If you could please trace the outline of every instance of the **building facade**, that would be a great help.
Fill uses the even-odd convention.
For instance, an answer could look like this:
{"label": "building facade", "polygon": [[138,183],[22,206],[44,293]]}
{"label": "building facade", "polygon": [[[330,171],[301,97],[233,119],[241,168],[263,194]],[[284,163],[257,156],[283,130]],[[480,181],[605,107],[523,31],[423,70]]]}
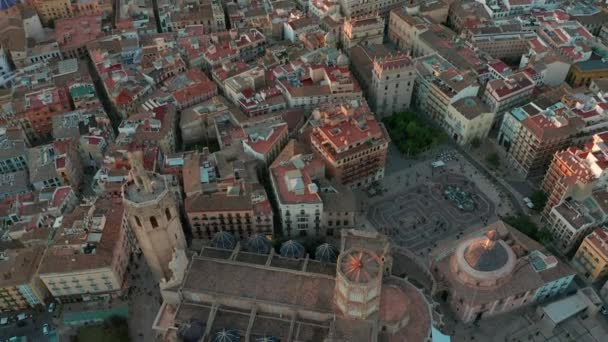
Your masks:
{"label": "building facade", "polygon": [[398,54],[394,55],[389,55],[383,58],[375,58],[373,62],[372,82],[370,87],[367,91],[370,101],[370,106],[375,113],[381,117],[389,116],[395,113],[403,112],[410,108],[416,75],[414,64],[409,57],[403,54]]}
{"label": "building facade", "polygon": [[588,281],[593,282],[599,280],[608,274],[608,231],[604,228],[597,228],[590,234],[586,236],[577,251],[572,260],[574,267],[581,272]]}

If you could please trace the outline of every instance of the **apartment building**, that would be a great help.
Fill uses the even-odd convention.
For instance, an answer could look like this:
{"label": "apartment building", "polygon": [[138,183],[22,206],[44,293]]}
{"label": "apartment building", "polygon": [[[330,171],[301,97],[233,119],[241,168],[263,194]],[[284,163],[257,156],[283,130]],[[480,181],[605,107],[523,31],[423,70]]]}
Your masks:
{"label": "apartment building", "polygon": [[98,38],[104,34],[102,30],[102,14],[72,17],[58,20],[55,24],[55,31],[59,48],[64,59],[71,58],[85,58],[87,53],[86,44]]}
{"label": "apartment building", "polygon": [[608,61],[602,58],[600,59],[590,59],[586,61],[579,62],[572,64],[567,76],[566,80],[572,87],[589,86],[594,79],[608,78]]}
{"label": "apartment building", "polygon": [[338,59],[338,66],[327,66],[321,65],[308,67],[302,75],[280,80],[277,84],[283,93],[287,100],[289,107],[301,107],[308,109],[321,104],[342,101],[363,99],[362,91],[358,83],[347,66],[349,61],[346,56],[342,55]]}
{"label": "apartment building", "polygon": [[292,139],[271,166],[270,171],[272,184],[279,208],[283,233],[290,237],[301,236],[333,236],[337,230],[354,227],[355,217],[356,204],[353,194],[348,188],[333,184],[325,179],[325,165],[322,159],[315,155],[304,145]]}
{"label": "apartment building", "polygon": [[108,145],[114,141],[114,135],[110,119],[101,106],[93,108],[77,110],[60,115],[54,117],[52,122],[53,126],[53,138],[56,140],[70,140],[78,142],[78,150],[84,167],[100,167],[103,163],[104,155]]}
{"label": "apartment building", "polygon": [[27,157],[28,159],[27,146],[23,140],[13,140],[3,134],[0,138],[0,174],[11,173],[27,169]]}
{"label": "apartment building", "polygon": [[381,17],[377,15],[368,15],[364,16],[353,17],[344,21],[342,39],[342,45],[346,52],[348,51],[353,47],[359,44],[367,45],[382,44],[383,40],[385,20]]}
{"label": "apartment building", "polygon": [[384,125],[376,120],[363,100],[346,102],[325,105],[318,108],[313,114],[315,120],[310,138],[314,150],[325,163],[328,177],[341,184],[355,188],[368,185],[383,178],[390,139]]}
{"label": "apartment building", "polygon": [[551,164],[544,178],[542,185],[542,190],[547,194],[548,199],[543,212],[546,216],[551,209],[562,201],[567,198],[573,198],[579,200],[583,200],[591,194],[595,190],[603,189],[607,183],[608,172],[605,173],[608,150],[606,143],[608,136],[607,132],[594,135],[582,148],[572,146],[562,151],[556,152],[552,159]]}
{"label": "apartment building", "polygon": [[384,1],[378,0],[374,0],[363,2],[358,2],[346,0],[339,0],[342,14],[347,18],[350,18],[358,16],[373,14],[377,14],[383,18],[387,18],[391,9],[402,6],[402,2],[395,0],[390,0]]}
{"label": "apartment building", "polygon": [[198,239],[210,239],[216,233],[220,231],[226,231],[240,239],[256,234],[271,236],[273,232],[273,215],[271,206],[263,186],[258,182],[256,167],[258,161],[244,152],[242,145],[235,144],[212,154],[205,152],[188,155],[184,160],[183,173],[184,190],[186,188],[185,210],[193,236]]}
{"label": "apartment building", "polygon": [[493,57],[501,59],[506,58],[519,58],[528,51],[528,42],[537,37],[537,33],[530,27],[525,27],[519,23],[499,23],[494,22],[478,25],[476,27],[465,30],[466,38],[477,48],[487,53]]}
{"label": "apartment building", "polygon": [[593,282],[599,280],[608,274],[608,231],[604,228],[597,228],[590,234],[585,237],[582,242],[572,260],[573,267],[579,271],[588,281]]}
{"label": "apartment building", "polygon": [[12,312],[30,309],[41,304],[43,305],[48,298],[48,292],[43,284],[38,278],[37,269],[42,259],[44,252],[44,246],[14,249],[5,249],[0,254],[0,272],[4,275],[0,281],[0,312]]}
{"label": "apartment building", "polygon": [[51,21],[72,16],[73,12],[72,4],[70,0],[34,0],[33,5],[40,18],[43,23],[47,24]]}
{"label": "apartment building", "polygon": [[437,53],[417,58],[414,60],[417,76],[415,85],[414,98],[415,102],[422,112],[428,115],[443,128],[447,127],[448,110],[450,105],[461,99],[477,96],[479,89],[479,84],[475,76],[470,72],[464,71],[460,71],[454,66]]}
{"label": "apartment building", "polygon": [[174,106],[170,104],[159,105],[155,104],[146,105],[143,110],[136,114],[131,115],[128,119],[123,120],[118,127],[118,135],[116,138],[116,144],[120,145],[143,148],[146,147],[159,147],[164,154],[169,154],[175,152],[176,144],[176,110]]}
{"label": "apartment building", "polygon": [[131,247],[122,221],[124,208],[120,202],[116,200],[99,198],[93,204],[81,206],[71,213],[63,216],[59,232],[61,239],[57,239],[48,249],[40,265],[39,274],[41,280],[54,298],[64,303],[69,302],[88,301],[113,298],[121,294],[125,286],[125,277],[130,259]]}
{"label": "apartment building", "polygon": [[560,250],[564,254],[568,253],[577,247],[586,236],[599,226],[603,225],[608,219],[608,208],[605,203],[608,199],[608,193],[604,190],[594,192],[588,196],[580,198],[568,197],[553,207],[545,217],[546,223],[545,228],[552,234],[554,241],[554,246]]}
{"label": "apartment building", "polygon": [[509,152],[509,156],[514,166],[527,177],[531,178],[542,177],[545,173],[553,157],[554,153],[569,146],[572,139],[584,125],[583,120],[568,110],[562,110],[558,112],[543,112],[526,118],[521,121],[521,127],[518,131],[517,136],[511,145]]}
{"label": "apartment building", "polygon": [[525,72],[520,72],[505,78],[501,78],[490,80],[486,85],[483,96],[483,100],[490,108],[497,115],[495,119],[500,120],[505,112],[515,107],[528,102],[535,88],[535,83]]}

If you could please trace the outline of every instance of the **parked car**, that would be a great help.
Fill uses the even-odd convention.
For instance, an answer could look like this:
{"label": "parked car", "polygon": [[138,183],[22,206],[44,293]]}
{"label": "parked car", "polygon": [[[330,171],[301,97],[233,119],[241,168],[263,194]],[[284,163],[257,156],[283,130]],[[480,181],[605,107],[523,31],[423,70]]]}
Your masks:
{"label": "parked car", "polygon": [[607,316],[608,316],[608,309],[606,307],[602,306],[601,305],[600,310],[601,314]]}
{"label": "parked car", "polygon": [[526,206],[527,206],[531,209],[535,208],[534,207],[534,205],[530,198],[526,197],[524,198],[523,199],[524,203],[525,201]]}
{"label": "parked car", "polygon": [[50,328],[48,323],[45,323],[42,328],[42,331],[44,335],[48,335],[50,332]]}
{"label": "parked car", "polygon": [[48,306],[47,312],[48,311],[50,313],[54,312],[55,308],[56,308],[56,304],[55,302],[51,302]]}

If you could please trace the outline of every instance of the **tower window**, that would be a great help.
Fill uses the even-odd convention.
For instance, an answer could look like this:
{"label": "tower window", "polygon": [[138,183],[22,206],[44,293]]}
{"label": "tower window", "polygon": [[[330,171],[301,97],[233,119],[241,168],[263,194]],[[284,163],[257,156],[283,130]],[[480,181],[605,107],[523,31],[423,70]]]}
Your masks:
{"label": "tower window", "polygon": [[141,227],[142,225],[139,217],[138,216],[134,216],[135,220],[137,225]]}
{"label": "tower window", "polygon": [[153,216],[151,216],[150,219],[150,223],[152,226],[152,228],[156,228],[158,227],[158,223],[156,218]]}
{"label": "tower window", "polygon": [[166,216],[167,220],[170,220],[172,216],[169,208],[166,208],[165,211]]}

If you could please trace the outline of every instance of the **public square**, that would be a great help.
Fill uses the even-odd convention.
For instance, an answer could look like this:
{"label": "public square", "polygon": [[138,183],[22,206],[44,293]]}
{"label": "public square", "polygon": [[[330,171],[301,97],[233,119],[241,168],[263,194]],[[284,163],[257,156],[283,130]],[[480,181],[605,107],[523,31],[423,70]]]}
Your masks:
{"label": "public square", "polygon": [[[506,200],[506,195],[481,172],[456,150],[444,145],[427,152],[416,159],[407,159],[392,148],[390,155],[390,161],[386,171],[386,176],[382,183],[384,190],[380,195],[372,196],[363,191],[358,191],[362,223],[372,229],[387,234],[395,244],[408,249],[419,256],[425,257],[439,241],[450,239],[459,239],[464,231],[478,228],[498,218],[498,215],[505,216],[514,213],[512,205]],[[457,189],[470,198],[474,204],[474,209],[459,208],[457,203],[447,197],[446,190]],[[445,166],[433,167],[432,163],[438,160],[445,161]]]}
{"label": "public square", "polygon": [[[401,192],[385,197],[368,208],[367,215],[369,221],[377,230],[390,236],[393,242],[416,253],[427,252],[439,241],[454,235],[472,226],[487,222],[494,215],[495,207],[487,197],[477,189],[473,182],[460,175],[447,173],[425,180],[422,184],[406,188]],[[458,187],[470,194],[475,204],[475,208],[469,211],[458,208],[456,204],[447,198],[445,192],[448,185]]]}

